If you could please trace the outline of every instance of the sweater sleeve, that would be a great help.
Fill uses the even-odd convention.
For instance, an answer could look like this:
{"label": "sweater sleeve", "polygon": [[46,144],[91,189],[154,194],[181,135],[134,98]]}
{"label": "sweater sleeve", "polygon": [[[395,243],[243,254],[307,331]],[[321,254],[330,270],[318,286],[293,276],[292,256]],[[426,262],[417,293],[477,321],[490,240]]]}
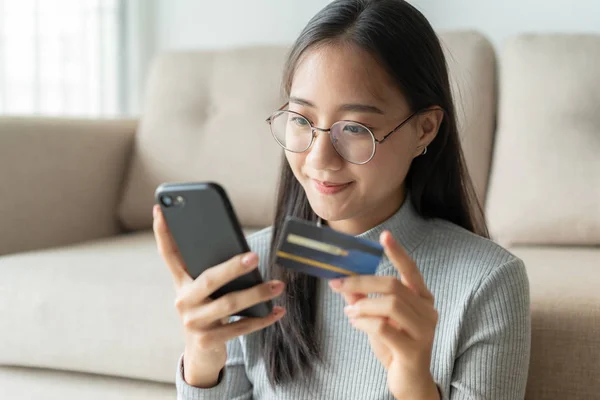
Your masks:
{"label": "sweater sleeve", "polygon": [[469,399],[485,399],[489,400],[512,399],[524,399],[529,363],[531,335],[529,284],[524,264],[519,258],[514,259],[493,270],[483,281],[471,300],[462,329],[450,387],[450,393],[444,393],[442,397],[450,400]]}
{"label": "sweater sleeve", "polygon": [[[176,376],[177,400],[241,400],[252,399],[253,391],[253,387],[246,374],[243,351],[240,337],[239,337],[227,342],[227,352],[228,358],[221,379],[217,385],[211,388],[205,389],[194,387],[186,383],[183,377],[183,356],[180,357]],[[259,255],[261,274],[264,274],[265,263],[268,258],[268,254],[270,235],[270,228],[266,228],[247,237],[248,246]],[[231,317],[230,321],[238,320],[241,317]]]}
{"label": "sweater sleeve", "polygon": [[183,354],[180,358],[176,376],[177,400],[221,400],[225,399],[238,400],[252,399],[252,385],[246,376],[244,362],[243,354],[239,337],[227,342],[227,350],[228,358],[220,382],[214,387],[205,389],[194,387],[186,383],[183,377]]}

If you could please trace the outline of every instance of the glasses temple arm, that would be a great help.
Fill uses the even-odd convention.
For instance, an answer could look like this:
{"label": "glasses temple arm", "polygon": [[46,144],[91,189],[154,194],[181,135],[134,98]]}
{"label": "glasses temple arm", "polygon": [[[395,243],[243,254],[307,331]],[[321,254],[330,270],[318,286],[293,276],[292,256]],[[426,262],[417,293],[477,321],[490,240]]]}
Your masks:
{"label": "glasses temple arm", "polygon": [[[281,106],[277,111],[281,111],[285,109],[288,106],[289,102],[287,102]],[[272,115],[265,120],[266,123],[270,124],[272,120]]]}

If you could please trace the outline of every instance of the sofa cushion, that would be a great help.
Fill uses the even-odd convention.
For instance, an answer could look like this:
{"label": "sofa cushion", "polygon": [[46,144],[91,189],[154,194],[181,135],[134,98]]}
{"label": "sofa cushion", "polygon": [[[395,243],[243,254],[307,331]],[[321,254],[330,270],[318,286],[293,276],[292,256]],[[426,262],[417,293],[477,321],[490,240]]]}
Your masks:
{"label": "sofa cushion", "polygon": [[0,329],[0,365],[36,367],[110,375],[174,383],[174,367],[183,349],[183,340],[178,316],[174,307],[175,292],[170,273],[160,258],[151,232],[143,232],[66,247],[7,256],[0,258],[2,277],[0,281],[0,322],[10,329]]}
{"label": "sofa cushion", "polygon": [[440,37],[447,59],[461,142],[468,170],[472,178],[476,193],[481,202],[485,202],[485,196],[491,159],[495,125],[496,111],[496,61],[493,46],[484,36],[477,32],[465,31],[467,32],[441,32]]}
{"label": "sofa cushion", "polygon": [[517,247],[509,249],[525,262],[530,282],[532,315],[532,350],[526,399],[531,400],[560,399],[583,400],[597,398],[600,391],[600,308],[600,248],[572,248]]}
{"label": "sofa cushion", "polygon": [[283,47],[259,47],[243,49],[186,53],[171,53],[160,56],[153,65],[146,91],[146,99],[134,149],[131,166],[119,212],[121,220],[128,229],[143,229],[152,227],[151,208],[154,202],[154,191],[159,184],[168,181],[215,181],[223,185],[243,226],[269,226],[274,214],[275,192],[282,151],[273,139],[265,119],[282,105],[280,86],[282,68],[287,49]]}
{"label": "sofa cushion", "polygon": [[[65,247],[1,257],[0,302],[0,320],[4,329],[0,329],[0,365],[34,367],[83,372],[174,383],[175,379],[175,367],[184,347],[180,321],[174,306],[175,293],[170,273],[158,254],[153,234],[147,231]],[[244,230],[247,236],[254,230]]]}
{"label": "sofa cushion", "polygon": [[552,244],[573,245],[600,244],[600,111],[600,36],[584,35],[524,35],[509,40],[501,58],[499,121],[487,207],[491,233],[496,240],[505,245],[528,244]]}
{"label": "sofa cushion", "polygon": [[81,400],[171,400],[175,398],[176,389],[173,384],[169,384],[85,374],[77,373],[28,368],[0,367],[0,399],[31,400]]}

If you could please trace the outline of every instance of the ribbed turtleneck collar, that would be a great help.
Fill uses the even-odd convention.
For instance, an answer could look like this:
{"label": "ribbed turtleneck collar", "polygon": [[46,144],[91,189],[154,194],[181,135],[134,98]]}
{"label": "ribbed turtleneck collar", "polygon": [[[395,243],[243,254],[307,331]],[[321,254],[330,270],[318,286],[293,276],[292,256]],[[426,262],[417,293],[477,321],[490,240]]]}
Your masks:
{"label": "ribbed turtleneck collar", "polygon": [[363,233],[355,236],[362,238],[378,242],[380,234],[385,230],[389,230],[393,236],[406,250],[410,254],[423,240],[426,236],[429,229],[426,220],[421,217],[416,211],[408,194],[403,203],[397,211],[385,221]]}

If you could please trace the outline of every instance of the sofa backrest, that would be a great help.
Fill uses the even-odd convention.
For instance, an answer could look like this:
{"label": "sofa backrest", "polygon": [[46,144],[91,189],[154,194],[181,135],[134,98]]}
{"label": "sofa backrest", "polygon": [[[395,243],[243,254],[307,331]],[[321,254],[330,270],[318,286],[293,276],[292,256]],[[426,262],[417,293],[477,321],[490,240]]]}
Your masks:
{"label": "sofa backrest", "polygon": [[[242,224],[246,227],[259,227],[271,224],[274,213],[278,174],[283,152],[272,139],[265,118],[283,103],[280,82],[283,65],[288,47],[257,47],[214,51],[183,52],[164,54],[155,60],[149,77],[143,114],[137,134],[129,173],[118,215],[126,228],[134,230],[150,228],[154,189],[161,183],[168,181],[194,181],[209,180],[221,183],[229,194]],[[482,200],[486,189],[493,134],[495,111],[495,60],[492,46],[483,36],[474,32],[444,32],[439,35],[447,55],[467,162],[472,174],[478,194]]]}
{"label": "sofa backrest", "polygon": [[492,45],[485,37],[476,32],[455,32],[449,31],[440,33],[440,39],[444,48],[448,65],[461,142],[467,165],[477,195],[482,204],[486,202],[486,195],[493,145],[496,117],[496,103],[497,99],[496,86],[496,56]]}
{"label": "sofa backrest", "polygon": [[151,209],[154,202],[154,191],[160,183],[174,181],[216,181],[226,189],[243,226],[267,225],[272,218],[278,168],[281,157],[280,148],[272,138],[265,120],[275,110],[281,106],[280,77],[286,49],[281,47],[262,47],[220,51],[166,53],[156,59],[150,72],[140,126],[137,133],[131,165],[118,215],[126,228],[135,230],[149,228],[151,224]]}
{"label": "sofa backrest", "polygon": [[600,245],[600,35],[522,35],[508,41],[500,58],[499,120],[487,206],[487,215],[493,238],[504,245]]}

